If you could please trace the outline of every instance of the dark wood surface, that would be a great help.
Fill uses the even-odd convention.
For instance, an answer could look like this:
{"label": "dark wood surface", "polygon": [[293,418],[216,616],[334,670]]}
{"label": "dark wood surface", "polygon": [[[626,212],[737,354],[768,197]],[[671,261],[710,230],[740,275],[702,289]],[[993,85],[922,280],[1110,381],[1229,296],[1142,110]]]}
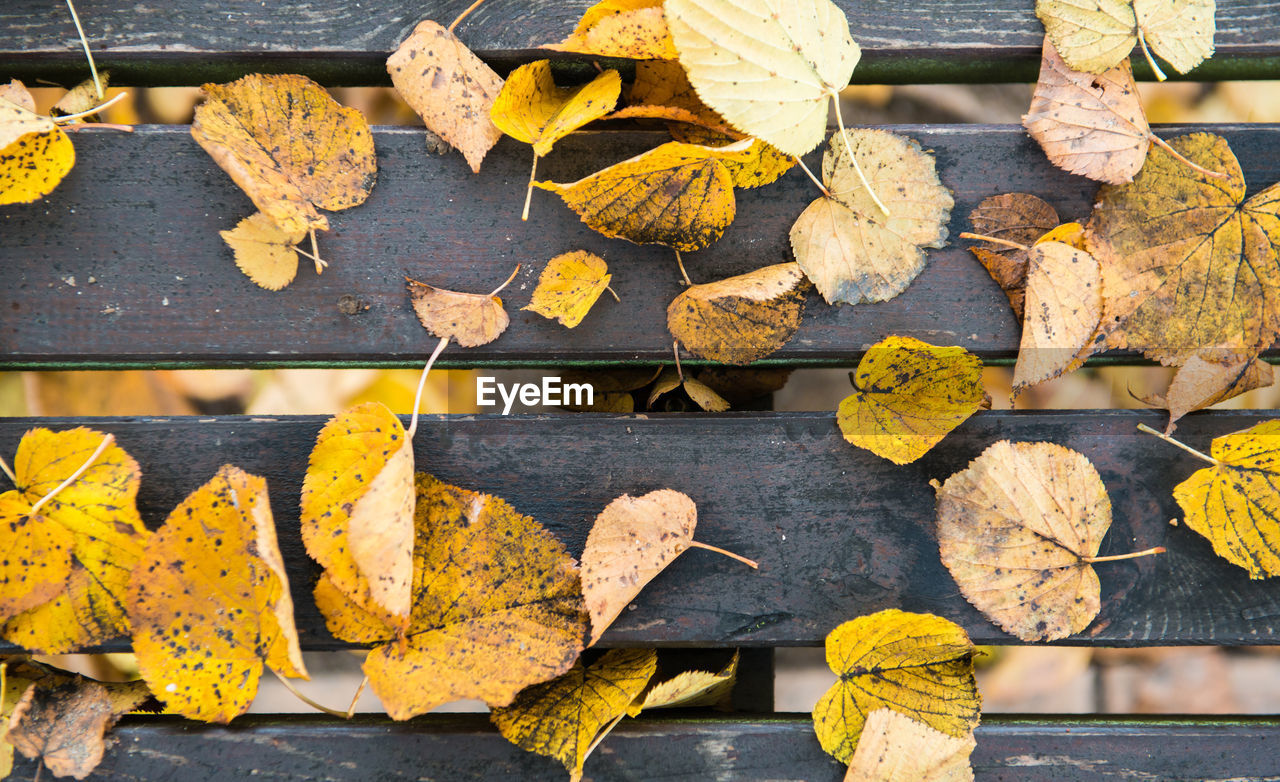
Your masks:
{"label": "dark wood surface", "polygon": [[[291,780],[364,781],[369,780],[429,780],[443,782],[520,779],[564,782],[565,770],[557,761],[520,750],[497,734],[484,715],[439,715],[396,724],[384,718],[360,717],[346,723],[327,717],[242,717],[226,728],[161,717],[127,717],[114,729],[115,740],[91,780]],[[994,716],[978,727],[972,762],[977,782],[1055,782],[1061,780],[1275,780],[1280,722],[1272,718],[1222,720],[1066,718],[1034,720]],[[803,782],[839,782],[845,767],[821,751],[808,715],[737,719],[709,716],[624,720],[586,761],[584,778],[595,782],[631,780],[664,781],[763,779]],[[34,763],[18,757],[13,779],[31,779]]]}
{"label": "dark wood surface", "polygon": [[[320,362],[418,364],[436,344],[413,315],[403,275],[455,290],[489,292],[523,263],[518,280],[502,295],[513,322],[500,339],[477,349],[448,348],[445,364],[484,365],[670,361],[671,339],[665,327],[665,307],[682,289],[671,250],[603,238],[588,228],[550,192],[536,191],[529,223],[518,219],[531,157],[530,147],[504,138],[474,176],[457,153],[438,156],[424,151],[423,130],[378,129],[379,179],[368,202],[331,216],[332,230],[320,235],[320,249],[332,266],[319,277],[305,260],[293,285],[278,293],[259,289],[240,273],[218,233],[253,212],[252,204],[182,127],[143,126],[132,134],[90,130],[75,135],[78,164],[51,196],[35,204],[0,207],[0,368],[159,365],[305,364]],[[1013,356],[1020,332],[1004,296],[960,240],[931,254],[927,268],[903,295],[883,304],[831,307],[811,292],[801,329],[769,362],[852,363],[866,346],[894,333],[965,347],[989,359]],[[1033,192],[1052,202],[1065,220],[1087,215],[1096,184],[1054,169],[1019,126],[892,126],[936,152],[940,177],[956,194],[950,235],[969,229],[968,213],[982,198],[1004,191]],[[738,218],[716,245],[685,257],[694,281],[711,280],[790,260],[789,227],[818,192],[796,169],[771,186],[738,193]],[[597,251],[609,262],[620,303],[605,296],[576,330],[522,310],[547,259],[575,248]],[[570,136],[538,167],[540,176],[567,182],[657,145],[667,137],[650,131],[602,131]],[[1198,128],[1227,136],[1242,162],[1251,193],[1280,180],[1280,125],[1162,127],[1166,138]],[[344,314],[344,302],[356,302],[355,314]]]}
{"label": "dark wood surface", "polygon": [[[1215,557],[1205,539],[1168,521],[1181,515],[1171,497],[1173,487],[1202,465],[1183,452],[1136,431],[1135,423],[1163,424],[1156,412],[981,413],[913,465],[899,467],[844,443],[830,414],[765,413],[697,415],[426,418],[415,441],[418,467],[458,485],[497,494],[547,526],[577,555],[596,514],[615,497],[667,487],[688,493],[700,508],[696,538],[760,561],[758,572],[706,550],[688,551],[653,582],[605,636],[604,645],[721,646],[820,645],[828,632],[843,621],[888,607],[934,613],[958,621],[979,644],[1012,641],[967,604],[939,560],[934,532],[934,495],[929,479],[945,480],[997,439],[1046,440],[1079,450],[1096,464],[1111,495],[1115,520],[1101,550],[1110,555],[1165,544],[1167,555],[1098,565],[1103,590],[1102,611],[1094,625],[1070,642],[1089,645],[1280,644],[1280,579],[1250,581],[1245,571]],[[140,504],[144,520],[155,527],[181,499],[228,461],[267,478],[281,546],[288,568],[303,646],[316,651],[343,647],[327,634],[310,596],[317,571],[300,547],[296,505],[307,458],[322,418],[264,419],[90,419],[138,459],[144,474]],[[1179,425],[1178,435],[1193,447],[1208,448],[1211,438],[1279,415],[1269,411],[1192,415]],[[0,452],[9,455],[33,420],[0,419]],[[40,419],[44,426],[63,428],[71,421]]]}
{"label": "dark wood surface", "polygon": [[[121,84],[174,85],[226,80],[254,71],[303,72],[330,84],[386,84],[385,58],[422,18],[449,24],[469,0],[426,1],[380,0],[359,4],[334,0],[143,0],[125,3],[117,0],[79,0],[77,6],[99,63],[113,70]],[[837,0],[864,55],[853,80],[864,83],[943,81],[1022,81],[1035,79],[1043,31],[1031,0],[927,0],[909,4],[886,0]],[[41,78],[72,82],[85,78],[87,70],[73,24],[60,3],[52,7],[44,0],[8,0],[0,6],[0,75],[30,79]],[[536,47],[564,39],[593,0],[489,0],[458,27],[461,40],[501,68],[551,54]],[[1195,80],[1280,77],[1280,11],[1275,0],[1219,0],[1215,56],[1188,75]],[[1134,65],[1142,76],[1150,74],[1140,57]]]}

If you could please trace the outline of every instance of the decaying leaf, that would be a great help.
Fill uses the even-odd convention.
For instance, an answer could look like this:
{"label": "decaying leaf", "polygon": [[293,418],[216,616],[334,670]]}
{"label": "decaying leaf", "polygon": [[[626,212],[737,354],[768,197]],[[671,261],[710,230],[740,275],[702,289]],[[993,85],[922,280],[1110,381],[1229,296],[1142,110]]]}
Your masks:
{"label": "decaying leaf", "polygon": [[710,412],[722,412],[729,409],[730,404],[713,389],[700,381],[692,377],[683,377],[681,372],[674,368],[667,368],[657,379],[650,391],[646,407],[652,409],[658,398],[678,388],[682,388],[700,409]]}
{"label": "decaying leaf", "polygon": [[15,80],[7,84],[0,84],[0,205],[33,202],[51,193],[74,166],[76,153],[67,134],[50,119],[36,114],[34,100],[21,82]]}
{"label": "decaying leaf", "polygon": [[587,84],[579,87],[561,88],[555,84],[549,60],[540,60],[519,67],[509,75],[490,112],[493,122],[501,131],[525,143],[533,145],[535,157],[544,156],[550,152],[556,142],[584,125],[609,113],[617,103],[621,88],[620,76],[616,70],[605,71]]}
{"label": "decaying leaf", "polygon": [[883,707],[898,711],[950,736],[967,737],[979,721],[980,701],[973,672],[974,646],[962,628],[941,617],[891,609],[843,623],[826,637],[826,663],[840,678],[816,704],[813,713],[815,731],[824,750],[843,762],[851,762],[868,715]]}
{"label": "decaying leaf", "polygon": [[1169,410],[1170,418],[1164,433],[1168,436],[1175,428],[1176,421],[1191,412],[1207,408],[1250,391],[1270,386],[1274,383],[1274,372],[1270,364],[1258,358],[1249,359],[1233,364],[1222,364],[1206,361],[1194,356],[1177,370],[1165,395],[1142,401]]}
{"label": "decaying leaf", "polygon": [[652,686],[632,703],[627,710],[629,716],[636,717],[642,710],[673,708],[690,708],[719,706],[728,700],[735,684],[740,654],[736,649],[732,658],[719,672],[700,670],[685,671]]}
{"label": "decaying leaf", "polygon": [[[988,236],[1023,246],[1031,245],[1044,234],[1059,225],[1060,219],[1054,207],[1034,195],[1023,193],[1009,193],[987,197],[970,213],[969,218],[975,234]],[[1023,316],[1028,258],[1026,249],[987,242],[971,250],[1006,294],[1017,317],[1021,321]]]}
{"label": "decaying leaf", "polygon": [[1036,243],[1028,250],[1029,267],[1025,292],[1026,311],[1023,320],[1021,341],[1014,374],[1013,391],[1016,395],[1029,386],[1054,378],[1078,368],[1098,347],[1103,301],[1101,273],[1097,260],[1089,253],[1061,242],[1049,241]]}
{"label": "decaying leaf", "polygon": [[533,311],[549,319],[556,319],[567,328],[574,328],[580,323],[609,285],[611,279],[606,262],[601,257],[586,251],[575,251],[556,256],[549,261],[542,272],[529,304],[522,309]]}
{"label": "decaying leaf", "polygon": [[913,463],[987,402],[982,383],[982,362],[962,347],[938,347],[909,337],[891,336],[870,348],[851,377],[855,392],[842,401],[837,412],[837,422],[846,441],[899,464]]}
{"label": "decaying leaf", "polygon": [[624,495],[612,501],[595,520],[585,546],[582,558],[582,592],[591,620],[590,645],[595,643],[611,623],[653,578],[690,547],[706,548],[736,558],[754,567],[755,563],[724,551],[693,540],[697,519],[696,505],[688,496],[670,489],[662,489],[637,497]]}
{"label": "decaying leaf", "polygon": [[295,277],[298,265],[298,255],[295,246],[307,234],[303,231],[289,233],[281,229],[266,215],[260,212],[241,220],[233,230],[219,232],[221,237],[234,250],[236,266],[260,287],[270,290],[280,290],[287,286]]}
{"label": "decaying leaf", "polygon": [[1174,138],[1170,143],[1180,154],[1208,170],[1226,172],[1227,179],[1215,179],[1195,171],[1160,148],[1152,149],[1142,170],[1130,185],[1102,186],[1086,233],[1087,246],[1103,268],[1104,314],[1110,347],[1130,347],[1166,364],[1182,364],[1197,354],[1206,361],[1233,363],[1255,355],[1273,343],[1280,328],[1280,300],[1272,294],[1280,284],[1280,185],[1273,185],[1246,201],[1243,174],[1225,139],[1212,134],[1198,133]]}
{"label": "decaying leaf", "polygon": [[550,681],[534,685],[520,692],[510,706],[493,709],[490,716],[499,731],[508,741],[525,750],[557,759],[569,770],[571,782],[582,779],[584,763],[589,753],[618,720],[627,714],[627,708],[643,691],[655,673],[657,658],[655,650],[616,649],[608,652],[589,667],[578,662],[566,673]]}
{"label": "decaying leaf", "polygon": [[519,266],[511,277],[490,294],[473,294],[442,289],[405,277],[414,310],[423,326],[434,336],[455,341],[462,347],[477,347],[496,340],[509,325],[509,318],[497,293],[509,284],[519,270]]}
{"label": "decaying leaf", "polygon": [[307,678],[293,618],[293,606],[268,499],[266,480],[225,464],[213,479],[195,490],[170,514],[164,526],[152,536],[130,579],[127,601],[139,671],[153,693],[172,710],[192,719],[225,723],[246,711],[254,698],[264,664],[282,677]]}
{"label": "decaying leaf", "polygon": [[976,745],[972,733],[959,737],[948,735],[893,709],[883,708],[870,712],[867,719],[843,782],[973,782],[974,776],[968,759]]}
{"label": "decaying leaf", "polygon": [[674,59],[677,55],[663,16],[663,0],[602,0],[587,10],[573,33],[561,43],[544,46],[543,48],[602,57],[621,57],[642,60]]}
{"label": "decaying leaf", "polygon": [[1098,557],[1098,549],[1112,521],[1110,500],[1095,468],[1083,454],[1049,442],[1015,443],[999,441],[937,488],[937,528],[941,558],[967,600],[998,626],[1024,641],[1055,640],[1083,631],[1100,610],[1100,584],[1092,563],[1162,552],[1162,548],[1116,557]]}
{"label": "decaying leaf", "polygon": [[[899,295],[923,269],[926,262],[925,247],[944,247],[953,197],[939,181],[934,158],[912,140],[881,130],[845,130],[848,144],[836,131],[824,156],[823,176],[826,187],[834,195],[817,198],[800,216],[791,229],[790,240],[796,260],[827,302],[856,304],[883,301]],[[847,149],[851,148],[866,181],[855,170]],[[889,213],[882,211],[869,193],[876,192]]]}
{"label": "decaying leaf", "polygon": [[489,116],[492,106],[503,85],[503,80],[448,30],[434,21],[424,19],[387,60],[387,70],[398,93],[423,119],[426,127],[462,153],[474,173],[479,173],[482,160],[503,134]]}
{"label": "decaying leaf", "polygon": [[373,137],[367,122],[359,110],[340,106],[322,87],[304,76],[251,74],[228,84],[204,84],[207,100],[196,108],[191,130],[192,136],[229,175],[261,211],[284,232],[290,235],[329,228],[329,221],[318,209],[337,211],[364,203],[377,179]]}
{"label": "decaying leaf", "polygon": [[92,78],[84,80],[71,89],[54,104],[50,111],[51,115],[56,116],[79,114],[89,111],[103,101],[98,92],[99,83],[104,93],[110,83],[110,71],[98,71],[98,83]]}
{"label": "decaying leaf", "polygon": [[1036,12],[1045,26],[1047,35],[1071,68],[1092,73],[1101,73],[1115,66],[1128,57],[1136,44],[1141,43],[1144,54],[1159,79],[1165,78],[1152,57],[1152,52],[1166,61],[1180,73],[1186,73],[1213,54],[1216,5],[1215,0],[1037,0]]}
{"label": "decaying leaf", "polygon": [[135,709],[149,698],[150,694],[143,682],[104,684],[77,676],[61,682],[44,684],[34,682],[28,685],[12,711],[5,740],[29,759],[39,759],[56,777],[69,776],[80,779],[87,777],[101,761],[105,750],[104,735],[121,715]]}
{"label": "decaying leaf", "polygon": [[691,286],[674,299],[667,309],[668,329],[682,345],[698,356],[723,363],[741,365],[756,361],[780,349],[798,330],[803,312],[806,281],[798,263],[786,263],[769,266],[741,275],[710,283]]}
{"label": "decaying leaf", "polygon": [[[770,184],[797,165],[799,159],[787,155],[760,139],[751,139],[744,157],[737,156],[725,158],[721,161],[729,171],[734,187],[748,189]],[[719,130],[707,127],[703,124],[674,124],[670,126],[672,137],[677,141],[715,147],[729,146],[743,140],[737,135],[730,135]]]}

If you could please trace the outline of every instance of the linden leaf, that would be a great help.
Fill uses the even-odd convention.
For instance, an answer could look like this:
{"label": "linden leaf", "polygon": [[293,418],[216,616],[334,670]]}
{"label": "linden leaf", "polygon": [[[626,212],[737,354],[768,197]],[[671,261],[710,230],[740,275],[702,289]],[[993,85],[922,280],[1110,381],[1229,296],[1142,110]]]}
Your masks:
{"label": "linden leaf", "polygon": [[824,750],[843,762],[851,762],[867,716],[878,709],[889,707],[950,736],[967,737],[979,721],[980,701],[973,672],[974,646],[962,628],[940,617],[891,609],[843,623],[826,637],[826,660],[839,679],[816,704],[813,713],[815,732]]}
{"label": "linden leaf", "polygon": [[75,152],[70,139],[51,119],[34,114],[35,102],[20,81],[0,86],[0,205],[33,202],[51,193],[74,166]]}
{"label": "linden leaf", "polygon": [[1036,13],[1044,24],[1047,36],[1071,68],[1092,73],[1101,73],[1114,67],[1127,58],[1137,43],[1141,43],[1144,54],[1159,80],[1166,78],[1150,55],[1153,51],[1181,73],[1186,73],[1214,53],[1216,0],[1037,0]]}
{"label": "linden leaf", "polygon": [[757,567],[756,563],[725,551],[693,540],[697,519],[696,505],[688,496],[670,489],[661,489],[638,497],[623,495],[615,499],[597,516],[587,540],[582,557],[581,589],[591,621],[591,635],[588,645],[594,644],[613,621],[653,578],[690,547],[705,548]]}
{"label": "linden leaf", "polygon": [[259,212],[240,221],[233,230],[219,232],[222,239],[234,250],[236,266],[256,284],[268,290],[280,290],[287,286],[295,277],[298,265],[298,253],[295,246],[306,235],[305,231],[287,232],[278,227],[267,215]]}
{"label": "linden leaf", "polygon": [[891,336],[869,348],[851,379],[855,392],[842,401],[837,412],[837,422],[846,441],[898,464],[914,462],[985,404],[986,396],[981,382],[982,362],[962,347],[937,347],[910,337]]}
{"label": "linden leaf", "polygon": [[635,717],[643,710],[651,709],[708,707],[721,705],[728,700],[735,684],[740,655],[736,649],[732,658],[719,672],[697,670],[685,671],[648,689],[642,697],[638,697],[627,709],[628,716]]}
{"label": "linden leaf", "polygon": [[542,48],[603,57],[618,57],[646,60],[674,59],[677,55],[664,19],[661,0],[603,0],[586,11],[574,32],[560,44],[547,45]]}
{"label": "linden leaf", "polygon": [[514,278],[514,274],[505,283],[489,295],[458,292],[438,288],[405,277],[414,309],[424,328],[433,335],[445,339],[451,339],[463,347],[475,347],[490,343],[498,338],[509,325],[509,318],[497,293]]}
{"label": "linden leaf", "polygon": [[423,20],[387,60],[387,70],[398,93],[423,120],[427,128],[463,154],[473,173],[478,173],[483,159],[503,134],[489,117],[492,106],[503,85],[503,80],[448,30],[431,20]]}
{"label": "linden leaf", "polygon": [[44,684],[34,682],[28,685],[12,711],[5,740],[29,759],[38,759],[56,776],[71,776],[79,780],[87,777],[101,761],[105,750],[104,735],[122,714],[135,709],[151,696],[143,682],[105,684],[76,676],[64,682]]}
{"label": "linden leaf", "polygon": [[971,733],[961,737],[947,735],[892,709],[875,709],[868,715],[855,752],[852,757],[844,782],[973,782],[974,776],[969,760],[976,743]]}
{"label": "linden leaf", "polygon": [[0,563],[0,622],[52,600],[64,591],[71,572],[71,553],[76,540],[70,531],[32,512],[31,505],[17,490],[0,494],[0,531],[0,541],[5,554]]}
{"label": "linden leaf", "polygon": [[340,106],[322,87],[304,76],[251,74],[228,84],[204,84],[207,100],[196,108],[191,129],[192,136],[268,218],[288,235],[328,229],[329,221],[316,208],[337,211],[364,203],[377,179],[373,137],[366,120],[357,109]]}
{"label": "linden leaf", "polygon": [[1013,383],[1013,391],[1015,396],[1027,387],[1051,379],[1078,368],[1096,350],[1103,305],[1101,273],[1097,260],[1088,253],[1060,241],[1039,242],[1028,250],[1029,268],[1026,283],[1026,314],[1023,319],[1022,334]]}
{"label": "linden leaf", "polygon": [[664,60],[638,62],[635,66],[635,80],[627,96],[628,104],[634,107],[666,107],[683,110],[696,119],[696,124],[708,127],[725,126],[724,118],[703,103],[689,81],[683,67],[677,62]]}
{"label": "linden leaf", "polygon": [[[845,131],[846,140],[834,135],[824,157],[823,178],[832,196],[816,199],[800,216],[791,229],[790,240],[796,260],[828,303],[861,303],[885,301],[898,295],[922,272],[927,259],[923,248],[944,246],[953,197],[939,181],[934,159],[913,140],[881,130]],[[846,148],[851,148],[865,179],[888,209],[888,217],[876,204],[862,178],[855,170]]]}
{"label": "linden leaf", "polygon": [[1250,391],[1270,386],[1275,382],[1273,369],[1270,364],[1258,358],[1247,359],[1233,364],[1222,364],[1206,361],[1194,355],[1183,366],[1179,367],[1165,395],[1142,401],[1155,406],[1166,408],[1171,415],[1164,433],[1169,434],[1174,430],[1176,421],[1191,412],[1207,408]]}
{"label": "linden leaf", "polygon": [[[743,158],[728,158],[721,160],[729,171],[735,187],[748,189],[770,184],[797,165],[798,159],[787,155],[760,139],[752,139]],[[700,124],[684,124],[671,127],[671,134],[676,141],[715,147],[724,147],[739,142],[742,138]]]}
{"label": "linden leaf", "polygon": [[1223,138],[1199,132],[1170,141],[1178,153],[1207,169],[1226,172],[1227,180],[1211,178],[1189,168],[1161,149],[1152,150],[1144,167],[1131,184],[1101,187],[1086,233],[1087,245],[1103,269],[1104,319],[1110,333],[1109,347],[1132,347],[1165,364],[1183,364],[1195,354],[1209,361],[1233,363],[1271,346],[1280,328],[1280,302],[1272,293],[1280,283],[1280,185],[1275,185],[1245,201],[1246,186],[1238,162]]}
{"label": "linden leaf", "polygon": [[504,133],[533,146],[536,159],[549,153],[557,141],[583,126],[608,114],[616,105],[621,89],[620,76],[616,70],[605,71],[587,84],[579,87],[561,88],[555,84],[549,60],[540,60],[519,67],[509,75],[491,109],[492,122]]}
{"label": "linden leaf", "polygon": [[675,369],[667,369],[661,374],[651,390],[646,404],[651,410],[658,398],[678,388],[682,388],[700,409],[711,412],[722,412],[730,408],[730,404],[711,387],[692,377],[682,378],[680,372]]}
{"label": "linden leaf", "polygon": [[702,358],[729,364],[742,365],[759,360],[781,348],[798,330],[803,312],[805,279],[798,263],[785,263],[765,267],[745,274],[710,283],[691,286],[674,299],[667,309],[668,330],[689,350]]}
{"label": "linden leaf", "polygon": [[605,260],[594,254],[586,251],[575,251],[556,256],[550,260],[542,272],[529,304],[522,309],[532,311],[550,319],[556,319],[567,328],[574,328],[579,324],[605,290],[609,290],[610,275]]}
{"label": "linden leaf", "polygon": [[[1036,196],[1023,193],[1007,193],[986,198],[970,213],[969,218],[975,234],[991,237],[1022,246],[1030,245],[1046,232],[1059,225],[1060,219],[1053,207]],[[1024,300],[1028,259],[1026,250],[1004,244],[986,242],[983,246],[970,249],[1005,293],[1019,321],[1023,318]]]}
{"label": "linden leaf", "polygon": [[[123,603],[130,573],[141,554],[149,533],[137,513],[136,500],[141,474],[137,463],[107,436],[85,427],[56,433],[42,427],[25,433],[13,463],[18,493],[29,509],[40,505],[28,522],[64,531],[48,533],[62,546],[70,546],[69,572],[56,595],[9,619],[0,632],[6,640],[30,650],[48,654],[63,653],[111,640],[130,631]],[[26,525],[3,526],[6,535],[18,535],[17,539],[0,537],[0,548],[18,554],[29,544],[18,541],[34,533]],[[5,505],[10,513],[18,507],[11,492]],[[60,569],[55,559],[49,565]],[[33,569],[31,577],[43,571]]]}
{"label": "linden leaf", "polygon": [[524,750],[557,759],[569,770],[571,782],[582,779],[584,763],[589,753],[627,711],[627,707],[644,689],[655,673],[657,658],[655,650],[616,649],[604,654],[596,663],[585,667],[579,661],[566,673],[550,681],[534,685],[520,692],[510,706],[492,709],[490,717],[504,738]]}
{"label": "linden leaf", "polygon": [[414,459],[412,443],[398,417],[380,402],[369,402],[354,407],[330,419],[319,434],[311,455],[302,488],[300,522],[302,539],[309,555],[323,567],[330,584],[367,612],[379,616],[383,623],[403,631],[409,624],[413,572],[414,516]]}
{"label": "linden leaf", "polygon": [[781,12],[771,0],[667,0],[665,7],[668,26],[687,76],[702,100],[740,131],[768,142],[786,154],[799,157],[815,148],[825,136],[829,104],[848,83],[861,54],[851,37],[845,15],[831,0],[797,0]]}
{"label": "linden leaf", "polygon": [[145,553],[134,568],[128,591],[128,612],[134,628],[133,645],[142,679],[168,708],[191,719],[225,723],[246,711],[254,698],[264,665],[283,677],[307,678],[294,623],[292,600],[269,503],[266,480],[225,464],[214,477],[183,500],[149,541]]}

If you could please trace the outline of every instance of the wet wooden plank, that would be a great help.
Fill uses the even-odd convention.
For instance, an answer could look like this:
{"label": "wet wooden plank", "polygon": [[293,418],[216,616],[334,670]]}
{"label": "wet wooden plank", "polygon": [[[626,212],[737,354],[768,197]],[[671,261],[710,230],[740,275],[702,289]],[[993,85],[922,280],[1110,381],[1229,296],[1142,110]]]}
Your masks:
{"label": "wet wooden plank", "polygon": [[[736,647],[821,644],[830,629],[854,617],[890,607],[940,614],[962,624],[979,644],[1012,642],[966,603],[937,556],[932,479],[944,480],[998,439],[1047,440],[1081,451],[1096,464],[1111,495],[1115,520],[1101,551],[1110,555],[1165,544],[1166,555],[1099,565],[1103,607],[1097,622],[1070,643],[1107,646],[1280,643],[1280,579],[1250,581],[1245,571],[1215,557],[1205,539],[1168,521],[1181,515],[1171,496],[1173,487],[1202,465],[1183,452],[1136,431],[1136,422],[1162,426],[1161,415],[1137,410],[1041,413],[987,412],[973,418],[913,465],[899,467],[844,443],[829,413],[677,414],[621,417],[589,414],[540,417],[433,417],[422,420],[415,442],[418,466],[452,483],[496,494],[549,527],[576,556],[597,513],[614,497],[668,487],[690,494],[699,507],[698,538],[760,561],[758,572],[707,551],[689,551],[656,579],[604,637],[605,645]],[[228,461],[267,478],[305,649],[344,648],[328,634],[310,596],[317,571],[301,548],[296,506],[308,454],[323,420],[312,416],[259,420],[238,418],[88,419],[138,458],[144,474],[139,504],[146,523],[156,527],[179,501]],[[1211,437],[1280,417],[1280,411],[1195,414],[1179,424],[1178,435],[1193,447],[1207,448]],[[33,419],[0,419],[0,453],[11,454]],[[41,425],[62,429],[74,421],[38,418]]]}
{"label": "wet wooden plank", "polygon": [[[503,295],[513,322],[501,339],[478,349],[445,351],[446,363],[478,365],[669,362],[671,341],[665,327],[665,306],[683,289],[669,250],[603,238],[587,227],[550,192],[535,192],[530,222],[518,219],[531,156],[529,147],[506,139],[491,153],[479,175],[471,175],[460,155],[425,154],[423,130],[383,128],[376,132],[380,179],[364,206],[331,215],[332,231],[321,235],[320,248],[332,266],[319,278],[305,262],[295,282],[282,292],[262,291],[240,273],[218,234],[254,210],[248,199],[193,141],[186,127],[147,126],[132,134],[90,130],[77,135],[78,164],[51,197],[35,204],[0,207],[0,367],[75,367],[109,365],[418,364],[436,342],[418,325],[403,285],[404,274],[456,290],[490,291],[523,262],[519,278]],[[1001,291],[961,242],[931,253],[928,267],[903,295],[883,304],[830,307],[812,292],[798,335],[770,360],[810,364],[854,362],[865,347],[891,334],[911,335],[937,344],[960,344],[989,359],[1014,355],[1020,332]],[[1018,126],[955,126],[893,126],[936,152],[940,176],[957,198],[949,230],[953,236],[969,228],[967,214],[981,199],[998,192],[1029,191],[1050,200],[1066,220],[1088,214],[1096,183],[1058,171]],[[739,193],[737,219],[718,243],[685,259],[694,280],[707,281],[790,260],[789,226],[818,193],[798,169],[770,186]],[[526,304],[546,259],[571,249],[590,249],[608,259],[621,304],[607,298],[573,331],[519,308]],[[538,167],[541,176],[567,182],[658,145],[666,136],[642,131],[603,131],[570,136]],[[1227,136],[1242,163],[1252,192],[1280,180],[1280,124],[1163,127],[1163,136],[1208,129]]]}

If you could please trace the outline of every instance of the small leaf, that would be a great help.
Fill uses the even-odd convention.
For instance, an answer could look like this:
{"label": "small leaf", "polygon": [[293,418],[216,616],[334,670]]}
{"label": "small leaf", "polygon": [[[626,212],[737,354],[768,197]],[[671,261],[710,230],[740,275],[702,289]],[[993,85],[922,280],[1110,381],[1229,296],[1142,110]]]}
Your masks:
{"label": "small leaf", "polygon": [[765,267],[745,274],[706,284],[691,286],[674,299],[667,309],[668,329],[688,350],[703,358],[728,364],[743,365],[763,358],[781,348],[798,330],[803,312],[805,280],[798,264],[786,263]]}
{"label": "small leaf", "polygon": [[690,708],[720,706],[730,698],[736,679],[740,654],[736,649],[732,658],[720,672],[697,670],[685,671],[652,687],[627,708],[628,716],[635,717],[643,710],[673,708]]}
{"label": "small leaf", "polygon": [[121,715],[136,708],[149,698],[150,694],[142,682],[104,684],[77,676],[62,682],[43,684],[34,682],[28,685],[12,711],[5,740],[28,758],[37,759],[55,775],[84,779],[93,771],[102,759],[105,750],[104,735]]}
{"label": "small leaf", "polygon": [[1013,383],[1015,396],[1027,387],[1059,376],[1080,367],[1089,356],[1098,349],[1103,303],[1101,272],[1097,260],[1086,252],[1061,242],[1050,241],[1036,243],[1028,252],[1029,266],[1026,287],[1026,312]]}
{"label": "small leaf", "polygon": [[556,319],[567,328],[574,328],[579,324],[609,285],[611,278],[605,260],[594,254],[586,251],[576,251],[559,255],[551,259],[541,274],[529,305],[522,309],[532,311],[550,319]]}
{"label": "small leaf", "polygon": [[620,76],[616,70],[606,70],[585,86],[570,88],[558,88],[554,81],[549,60],[540,60],[519,67],[509,75],[491,109],[492,122],[503,132],[525,143],[533,145],[536,156],[544,156],[550,152],[556,142],[584,125],[609,113],[617,103],[621,87]]}
{"label": "small leaf", "polygon": [[298,254],[294,246],[307,234],[303,231],[289,233],[282,230],[266,215],[260,212],[241,220],[233,230],[219,232],[222,238],[234,252],[237,267],[259,286],[269,290],[280,290],[287,286],[295,277],[298,265]]}
{"label": "small leaf", "polygon": [[892,709],[883,708],[874,710],[868,715],[844,782],[973,782],[974,776],[968,759],[976,745],[972,733],[959,738],[945,734]]}
{"label": "small leaf", "polygon": [[1045,25],[1047,36],[1071,68],[1092,73],[1101,73],[1117,65],[1128,56],[1140,40],[1149,61],[1160,80],[1164,78],[1145,48],[1168,61],[1179,73],[1186,73],[1214,53],[1215,0],[1037,0],[1036,13]]}
{"label": "small leaf", "polygon": [[643,60],[673,59],[677,56],[663,16],[662,0],[602,0],[587,10],[573,33],[561,43],[544,46],[543,48],[601,57],[619,57]]}
{"label": "small leaf", "polygon": [[509,324],[509,317],[503,307],[501,299],[494,294],[474,294],[445,290],[406,278],[414,309],[422,325],[434,336],[453,340],[463,347],[476,347],[496,340],[505,330]]}
{"label": "small leaf", "polygon": [[678,388],[682,388],[694,403],[704,410],[711,412],[722,412],[729,409],[730,404],[711,387],[692,377],[687,377],[682,380],[678,371],[672,367],[663,371],[650,392],[647,405],[651,410],[658,398]]}
{"label": "small leaf", "polygon": [[[92,109],[102,101],[98,93],[98,86],[92,77],[83,81],[70,90],[55,103],[50,112],[54,116],[80,114]],[[98,80],[104,93],[108,86],[110,79],[109,71],[99,71]]]}

